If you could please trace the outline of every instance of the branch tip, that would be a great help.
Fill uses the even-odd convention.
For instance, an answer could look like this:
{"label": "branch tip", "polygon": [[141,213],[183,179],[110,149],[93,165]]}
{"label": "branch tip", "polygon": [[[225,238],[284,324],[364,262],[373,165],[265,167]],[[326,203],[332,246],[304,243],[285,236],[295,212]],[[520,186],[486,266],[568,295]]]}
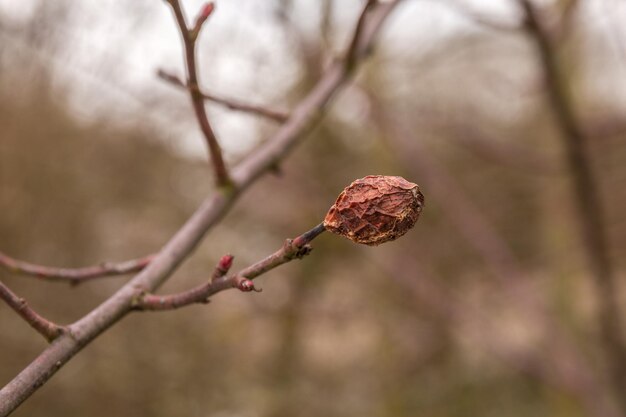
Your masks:
{"label": "branch tip", "polygon": [[215,8],[214,2],[205,3],[196,18],[193,29],[190,30],[190,36],[193,42],[196,40],[203,25],[211,14],[212,14]]}
{"label": "branch tip", "polygon": [[233,255],[228,254],[221,257],[217,264],[209,282],[211,283],[215,280],[221,278],[226,275],[232,266],[234,257]]}
{"label": "branch tip", "polygon": [[213,12],[215,8],[215,3],[211,1],[206,3],[201,10],[198,16],[196,22],[197,26],[198,22],[202,22],[206,20]]}
{"label": "branch tip", "polygon": [[230,254],[226,254],[228,255],[223,255],[218,264],[218,268],[223,271],[226,272],[232,267],[234,256]]}
{"label": "branch tip", "polygon": [[160,78],[164,81],[176,86],[186,88],[185,84],[180,77],[171,73],[160,68],[156,71],[156,76]]}
{"label": "branch tip", "polygon": [[126,274],[139,271],[145,268],[154,258],[154,254],[117,263],[108,262],[104,262],[91,266],[75,268],[63,268],[53,267],[35,264],[13,258],[0,251],[0,266],[14,273],[19,274],[26,275],[45,280],[56,281],[64,281],[74,285],[93,279]]}
{"label": "branch tip", "polygon": [[0,282],[0,297],[23,319],[49,342],[51,342],[65,332],[66,328],[46,319],[31,308],[25,299],[16,295],[7,286]]}

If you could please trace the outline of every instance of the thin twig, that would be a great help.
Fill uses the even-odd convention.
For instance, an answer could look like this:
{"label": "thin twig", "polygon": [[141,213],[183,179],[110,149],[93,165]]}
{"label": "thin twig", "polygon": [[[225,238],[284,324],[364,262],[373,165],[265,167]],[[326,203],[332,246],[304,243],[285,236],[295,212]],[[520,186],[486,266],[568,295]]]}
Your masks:
{"label": "thin twig", "polygon": [[[167,280],[185,258],[189,256],[205,235],[228,211],[240,194],[274,167],[289,153],[314,126],[321,116],[328,102],[349,79],[352,72],[348,71],[342,61],[330,65],[316,84],[294,109],[289,119],[262,145],[233,171],[233,188],[221,187],[204,202],[163,248],[149,265],[108,299],[85,316],[68,327],[68,332],[57,339],[0,391],[0,416],[5,417],[43,385],[65,364],[88,344],[131,311],[133,302],[136,298],[138,287],[152,293]],[[367,30],[363,31],[360,51],[357,57],[371,45],[389,13],[399,4],[401,0],[392,0],[378,6],[371,12]]]}
{"label": "thin twig", "polygon": [[188,79],[187,84],[191,87],[189,90],[193,107],[201,129],[207,143],[215,172],[217,184],[221,186],[230,184],[228,172],[222,155],[222,151],[217,139],[209,122],[204,105],[204,99],[200,93],[197,73],[195,47],[198,36],[202,26],[213,10],[212,3],[205,4],[199,15],[193,28],[189,30],[179,0],[166,0],[173,10],[183,41],[186,67]]}
{"label": "thin twig", "polygon": [[609,254],[609,245],[606,233],[605,213],[600,193],[599,182],[594,172],[588,152],[585,147],[588,140],[577,116],[557,58],[557,52],[549,32],[545,29],[540,16],[535,7],[529,0],[518,0],[525,14],[527,30],[536,45],[546,82],[548,99],[565,146],[567,160],[571,172],[575,198],[578,206],[581,232],[589,257],[598,299],[598,321],[603,348],[609,362],[610,374],[625,412],[626,412],[626,344],[622,337],[621,317],[615,273]]}
{"label": "thin twig", "polygon": [[[257,115],[279,123],[282,123],[287,120],[289,116],[288,112],[242,102],[237,100],[222,97],[202,91],[198,88],[199,92],[203,99],[223,106],[229,109],[246,113]],[[174,86],[189,90],[193,89],[193,87],[186,84],[178,77],[163,70],[158,70],[157,75],[162,79]]]}
{"label": "thin twig", "polygon": [[[308,244],[325,230],[324,224],[320,224],[305,233],[293,239],[287,239],[281,248],[267,257],[234,274],[227,276],[223,274],[208,281],[189,290],[179,293],[166,295],[144,294],[139,297],[134,306],[136,310],[146,310],[159,311],[175,309],[194,303],[208,303],[210,296],[226,289],[235,288],[245,292],[258,291],[251,280],[283,264],[296,259],[300,259],[310,253],[312,249]],[[215,271],[223,271],[219,263]]]}
{"label": "thin twig", "polygon": [[50,342],[59,336],[64,332],[65,328],[54,323],[46,319],[33,310],[27,303],[26,300],[18,296],[9,289],[5,284],[0,281],[0,297],[21,317],[32,327],[45,338]]}
{"label": "thin twig", "polygon": [[65,268],[53,267],[35,264],[13,258],[0,251],[0,266],[13,273],[31,276],[48,281],[61,281],[76,284],[99,278],[116,276],[141,271],[155,258],[155,254],[148,255],[140,258],[125,261],[117,263],[106,262],[98,265],[76,268]]}

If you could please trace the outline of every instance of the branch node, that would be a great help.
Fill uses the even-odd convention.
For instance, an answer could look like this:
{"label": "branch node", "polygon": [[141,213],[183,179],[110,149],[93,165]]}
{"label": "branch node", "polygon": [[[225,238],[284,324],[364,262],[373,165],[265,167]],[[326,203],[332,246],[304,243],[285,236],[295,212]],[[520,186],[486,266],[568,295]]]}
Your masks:
{"label": "branch node", "polygon": [[311,245],[307,244],[297,249],[294,255],[295,258],[300,259],[301,259],[311,253],[313,249]]}
{"label": "branch node", "polygon": [[10,290],[7,286],[0,282],[0,298],[4,300],[14,311],[49,342],[51,342],[66,331],[66,327],[58,325],[40,315],[32,309],[24,298],[18,296]]}
{"label": "branch node", "polygon": [[256,288],[253,281],[248,279],[244,277],[239,277],[236,281],[236,288],[243,292],[252,292],[250,291],[258,292],[262,292],[262,288]]}
{"label": "branch node", "polygon": [[[188,82],[184,85],[199,85],[196,65],[195,42],[203,23],[213,11],[214,7],[211,2],[204,6],[196,20],[194,28],[189,29],[185,19],[180,0],[171,0],[170,3],[175,16],[176,22],[182,35],[187,73]],[[203,98],[199,91],[190,90],[190,96],[193,108],[201,130],[205,138],[213,166],[216,183],[219,186],[231,183],[227,167],[223,158],[222,151],[214,132],[208,119],[204,105]]]}
{"label": "branch node", "polygon": [[[231,110],[242,112],[262,117],[277,123],[283,123],[289,119],[289,113],[285,110],[269,108],[215,95],[204,91],[198,86],[197,82],[189,81],[184,81],[178,76],[161,69],[157,69],[156,75],[166,82],[178,88],[182,88],[187,90],[196,98],[208,101],[225,107]],[[278,165],[277,161],[275,164]]]}

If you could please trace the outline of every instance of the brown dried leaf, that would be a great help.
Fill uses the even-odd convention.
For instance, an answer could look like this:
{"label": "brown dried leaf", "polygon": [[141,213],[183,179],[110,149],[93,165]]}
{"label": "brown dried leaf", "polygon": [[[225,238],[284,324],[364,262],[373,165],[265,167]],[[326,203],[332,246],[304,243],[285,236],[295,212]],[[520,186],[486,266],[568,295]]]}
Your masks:
{"label": "brown dried leaf", "polygon": [[393,240],[405,234],[416,222],[424,205],[424,197],[421,193],[418,185],[397,176],[382,176],[376,175],[363,178],[355,181],[343,190],[325,217],[324,224],[327,230],[345,237],[355,242],[370,245],[376,245]]}

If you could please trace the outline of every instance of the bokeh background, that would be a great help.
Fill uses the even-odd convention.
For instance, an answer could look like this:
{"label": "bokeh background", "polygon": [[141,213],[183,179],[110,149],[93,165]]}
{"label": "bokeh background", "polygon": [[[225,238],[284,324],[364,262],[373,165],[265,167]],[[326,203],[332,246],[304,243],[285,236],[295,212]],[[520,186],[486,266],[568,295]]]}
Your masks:
{"label": "bokeh background", "polygon": [[[557,122],[533,35],[524,25],[517,1],[406,0],[388,21],[371,58],[335,100],[321,123],[283,164],[279,174],[265,177],[248,192],[161,291],[183,290],[204,281],[221,255],[232,252],[238,269],[276,250],[286,237],[294,236],[317,224],[345,185],[368,174],[401,175],[421,185],[427,206],[415,229],[398,241],[370,249],[326,233],[316,240],[313,255],[275,270],[259,279],[263,293],[224,292],[209,303],[172,312],[132,314],[88,346],[13,415],[18,416],[433,416],[618,416],[626,413],[619,404],[626,392],[609,377],[616,365],[607,357],[596,314],[607,300],[599,296],[581,229],[562,130]],[[183,75],[180,39],[168,6],[160,0],[79,2],[0,0],[0,250],[22,259],[55,266],[80,266],[141,256],[158,250],[211,191],[212,181],[202,138],[186,95],[154,76],[159,67]],[[201,81],[208,92],[288,110],[318,79],[325,65],[342,52],[363,2],[354,0],[220,0],[199,41]],[[617,0],[536,0],[535,4],[544,24],[553,32],[555,58],[585,139],[605,217],[608,253],[617,281],[616,298],[623,306],[626,238],[626,26],[626,4]],[[0,278],[44,316],[63,324],[76,320],[111,295],[128,277],[108,278],[75,287],[0,272]],[[232,166],[277,128],[270,122],[208,104],[209,115]],[[0,383],[6,383],[45,348],[44,341],[4,305],[0,305]],[[194,16],[202,2],[184,1],[189,16]]]}

